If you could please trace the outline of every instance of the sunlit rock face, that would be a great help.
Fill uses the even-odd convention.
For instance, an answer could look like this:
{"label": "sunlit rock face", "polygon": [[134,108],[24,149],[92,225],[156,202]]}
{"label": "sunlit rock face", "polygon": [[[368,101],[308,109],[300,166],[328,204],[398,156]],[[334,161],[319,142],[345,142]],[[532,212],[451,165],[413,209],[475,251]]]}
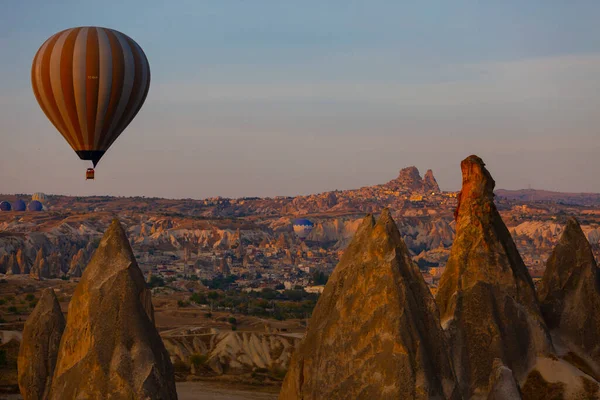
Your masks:
{"label": "sunlit rock face", "polygon": [[36,279],[49,278],[50,276],[50,267],[45,257],[43,248],[40,248],[37,253],[35,260],[30,270],[30,276]]}
{"label": "sunlit rock face", "polygon": [[169,356],[153,322],[154,318],[150,292],[146,287],[143,275],[136,262],[130,245],[119,221],[113,220],[82,277],[70,302],[66,327],[63,335],[49,399],[103,398],[120,399],[177,399],[173,369]]}
{"label": "sunlit rock face", "polygon": [[456,223],[456,235],[436,298],[439,307],[441,320],[448,334],[454,367],[464,393],[469,397],[473,395],[484,396],[492,389],[490,376],[503,365],[513,373],[517,382],[524,378],[536,362],[537,356],[545,356],[553,351],[551,340],[540,311],[532,281],[512,239],[493,202],[493,191],[495,183],[482,160],[476,156],[470,156],[461,162],[463,182],[455,215]]}
{"label": "sunlit rock face", "polygon": [[387,208],[376,223],[371,215],[365,218],[328,282],[309,323],[308,332],[293,357],[280,394],[280,399],[456,399],[460,398],[448,353],[445,338],[439,322],[437,307],[418,269],[412,262],[395,224]]}

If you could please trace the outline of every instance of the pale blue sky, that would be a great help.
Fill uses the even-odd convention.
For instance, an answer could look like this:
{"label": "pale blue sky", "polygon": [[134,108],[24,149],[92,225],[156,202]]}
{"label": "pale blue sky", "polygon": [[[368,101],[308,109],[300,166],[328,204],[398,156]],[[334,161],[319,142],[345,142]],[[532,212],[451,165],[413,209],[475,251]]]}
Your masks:
{"label": "pale blue sky", "polygon": [[[0,192],[34,192],[189,197],[304,194],[381,183],[395,177],[399,168],[415,164],[422,172],[431,167],[443,189],[460,188],[460,160],[473,153],[483,157],[500,187],[600,192],[600,23],[600,1],[513,0],[497,1],[246,1],[167,1],[3,0],[0,12]],[[46,38],[60,30],[79,25],[98,25],[120,30],[135,39],[146,52],[153,72],[149,97],[138,116],[98,165],[96,182],[83,181],[85,167],[41,112],[31,91],[29,78],[32,57]]]}

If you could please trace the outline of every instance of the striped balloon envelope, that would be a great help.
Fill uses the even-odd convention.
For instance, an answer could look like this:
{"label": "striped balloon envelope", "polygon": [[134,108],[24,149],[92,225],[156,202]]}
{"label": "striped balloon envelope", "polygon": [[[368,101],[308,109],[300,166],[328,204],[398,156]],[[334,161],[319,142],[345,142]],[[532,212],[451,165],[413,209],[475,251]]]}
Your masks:
{"label": "striped balloon envelope", "polygon": [[40,48],[34,58],[31,73],[32,85],[35,96],[44,113],[82,160],[91,160],[94,166],[135,117],[145,101],[150,85],[150,70],[148,61],[141,47],[133,40],[124,34],[114,30],[100,27],[79,27],[62,31],[50,37]]}

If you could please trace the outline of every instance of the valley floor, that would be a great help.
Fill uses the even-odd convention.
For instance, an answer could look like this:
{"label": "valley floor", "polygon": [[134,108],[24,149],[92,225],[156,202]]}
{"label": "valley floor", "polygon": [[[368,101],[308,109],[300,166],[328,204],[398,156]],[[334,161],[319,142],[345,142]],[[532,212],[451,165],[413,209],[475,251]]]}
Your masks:
{"label": "valley floor", "polygon": [[[177,391],[179,400],[272,400],[277,399],[279,388],[277,387],[260,388],[260,387],[255,388],[242,386],[235,386],[220,384],[209,382],[195,381],[197,382],[183,382],[177,383]],[[4,395],[0,394],[0,400],[20,400],[23,398],[19,395]]]}
{"label": "valley floor", "polygon": [[177,384],[177,391],[179,400],[271,400],[277,399],[279,387],[265,388],[270,391],[263,391],[263,388],[258,388],[234,387],[211,383],[212,382],[181,382]]}

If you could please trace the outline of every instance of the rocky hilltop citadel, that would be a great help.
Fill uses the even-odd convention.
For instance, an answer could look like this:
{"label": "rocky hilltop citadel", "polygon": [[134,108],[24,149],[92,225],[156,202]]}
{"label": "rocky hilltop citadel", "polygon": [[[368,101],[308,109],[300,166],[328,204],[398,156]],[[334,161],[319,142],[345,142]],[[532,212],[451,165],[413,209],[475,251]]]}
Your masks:
{"label": "rocky hilltop citadel", "polygon": [[428,170],[422,179],[417,168],[413,166],[400,170],[399,177],[388,182],[384,186],[394,190],[404,191],[408,188],[411,192],[426,193],[441,193],[440,189],[431,169]]}

